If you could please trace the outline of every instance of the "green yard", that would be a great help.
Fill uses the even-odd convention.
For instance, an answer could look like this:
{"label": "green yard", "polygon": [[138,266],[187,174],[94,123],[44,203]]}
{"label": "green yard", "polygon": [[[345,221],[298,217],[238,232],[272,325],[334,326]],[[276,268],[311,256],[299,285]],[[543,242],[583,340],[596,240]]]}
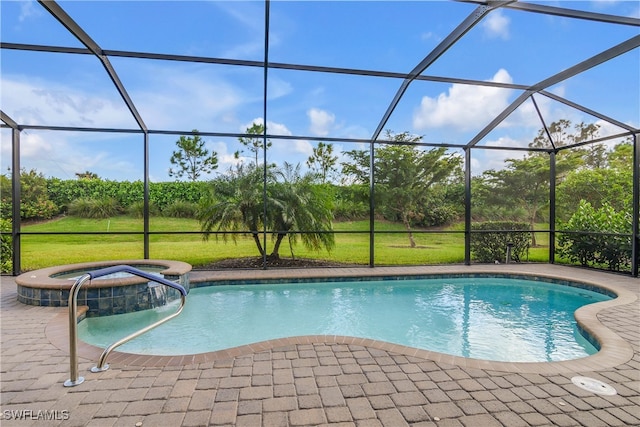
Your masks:
{"label": "green yard", "polygon": [[[36,232],[56,233],[75,232],[97,232],[106,234],[42,235],[22,235],[22,270],[31,270],[55,265],[102,260],[143,258],[143,236],[139,233],[143,232],[143,220],[124,216],[113,217],[109,219],[85,219],[67,216],[48,222],[23,226],[22,231],[27,233]],[[203,267],[212,262],[230,258],[257,256],[258,252],[253,241],[248,237],[240,235],[235,243],[229,238],[226,243],[222,236],[213,236],[207,241],[203,241],[197,220],[151,217],[150,225],[150,258],[179,260],[192,264],[195,268]],[[375,227],[374,258],[376,265],[408,265],[462,263],[464,259],[464,237],[462,224],[436,230],[414,230],[414,238],[418,246],[410,249],[406,232],[400,223],[378,222]],[[336,245],[332,253],[307,251],[300,242],[293,246],[294,257],[322,259],[345,263],[367,265],[369,261],[369,221],[338,222],[334,224]],[[529,261],[544,262],[548,260],[548,237],[546,233],[537,233],[538,247],[530,249]],[[280,256],[291,257],[289,246],[284,241]],[[193,234],[173,234],[174,230],[193,232]],[[546,223],[540,229],[547,229]]]}

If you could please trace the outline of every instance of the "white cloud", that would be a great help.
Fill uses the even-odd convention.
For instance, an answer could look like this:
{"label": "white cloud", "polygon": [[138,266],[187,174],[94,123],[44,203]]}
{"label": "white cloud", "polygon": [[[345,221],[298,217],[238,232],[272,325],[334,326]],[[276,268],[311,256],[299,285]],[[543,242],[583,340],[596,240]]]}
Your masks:
{"label": "white cloud", "polygon": [[[419,131],[431,128],[436,128],[450,126],[462,131],[477,129],[487,124],[508,106],[509,96],[512,90],[487,86],[478,86],[459,84],[455,83],[450,87],[448,93],[441,93],[437,98],[423,97],[420,105],[414,113],[413,120],[413,127]],[[500,69],[490,81],[495,82],[512,83],[512,78],[506,70]]]}
{"label": "white cloud", "polygon": [[202,71],[199,67],[188,68],[172,67],[151,67],[138,70],[138,75],[148,75],[130,92],[131,96],[147,126],[154,129],[189,129],[204,127],[198,123],[206,123],[213,128],[212,122],[228,123],[233,114],[245,100],[242,89],[213,74]]}
{"label": "white cloud", "polygon": [[304,170],[306,167],[306,161],[313,152],[313,145],[307,141],[299,140],[293,139],[295,140],[285,140],[277,141],[270,149],[268,155],[269,161],[278,165],[281,166],[286,162],[293,165],[300,165]]}
{"label": "white cloud", "polygon": [[[101,177],[111,179],[141,179],[141,175],[134,175],[140,172],[141,167],[134,157],[118,158],[117,153],[107,151],[108,141],[105,146],[102,140],[96,144],[97,139],[114,138],[114,135],[79,132],[53,132],[26,130],[20,133],[21,166],[29,170],[34,169],[48,177],[55,176],[64,179],[75,179],[75,173],[83,172],[87,170],[98,173]],[[3,133],[2,156],[3,169],[9,166],[11,145],[5,143]],[[95,149],[103,146],[105,150]]]}
{"label": "white cloud", "polygon": [[561,97],[565,97],[566,91],[567,90],[566,86],[562,83],[561,83],[550,88],[549,91],[554,94]]}
{"label": "white cloud", "polygon": [[426,32],[421,34],[421,39],[424,40],[428,40],[434,37],[434,33],[430,31]]}
{"label": "white cloud", "polygon": [[[264,9],[258,4],[253,4],[250,2],[210,2],[217,8],[223,11],[230,19],[243,28],[248,40],[243,43],[234,42],[231,40],[227,40],[227,48],[223,53],[223,57],[234,58],[262,57],[264,54]],[[271,37],[270,44],[273,45],[277,37],[275,35]]]}
{"label": "white cloud", "polygon": [[226,13],[234,21],[249,31],[260,33],[264,31],[264,13],[261,5],[255,5],[251,3],[247,4],[243,4],[234,2],[214,2],[213,5]]}
{"label": "white cloud", "polygon": [[604,9],[617,4],[620,3],[620,0],[591,0],[591,3],[597,8],[599,8]]}
{"label": "white cloud", "polygon": [[[36,133],[30,130],[20,132],[20,156],[22,167],[29,169],[35,169],[48,175],[47,171],[43,171],[40,166],[43,164],[49,168],[52,166],[51,162],[55,157],[57,152],[54,148],[55,140],[58,134],[54,134],[45,139],[41,133]],[[5,173],[11,166],[12,152],[12,135],[11,131],[7,129],[2,129],[2,135],[1,154],[0,159],[2,163],[2,169],[1,173]]]}
{"label": "white cloud", "polygon": [[[599,125],[599,137],[605,137],[618,134],[625,132],[625,130],[604,120],[596,120],[595,124]],[[606,141],[604,143],[608,148],[612,148],[616,145],[624,141],[626,137],[624,138],[618,138]],[[630,124],[633,126],[638,126],[636,125]]]}
{"label": "white cloud", "polygon": [[270,100],[276,99],[287,95],[291,93],[293,89],[290,83],[283,80],[274,76],[269,78],[268,85],[268,91],[267,95]]}
{"label": "white cloud", "polygon": [[41,8],[37,7],[36,2],[32,0],[22,1],[20,7],[20,14],[18,18],[19,22],[23,22],[31,17],[42,15]]}
{"label": "white cloud", "polygon": [[315,108],[313,108],[307,111],[307,115],[310,120],[310,130],[314,135],[323,136],[327,136],[330,130],[335,122],[335,115],[327,111]]}
{"label": "white cloud", "polygon": [[283,135],[288,136],[292,135],[292,132],[288,129],[286,125],[269,121],[267,121],[267,131],[269,134],[278,135]]}
{"label": "white cloud", "polygon": [[8,113],[13,120],[20,124],[73,126],[84,127],[115,127],[130,128],[134,123],[131,115],[122,102],[106,97],[101,94],[92,94],[80,91],[73,87],[46,80],[4,75],[0,82],[2,89],[1,99],[4,111]]}
{"label": "white cloud", "polygon": [[313,154],[313,147],[311,143],[305,140],[292,140],[286,143],[291,148],[293,152],[302,154],[306,156],[309,156]]}
{"label": "white cloud", "polygon": [[508,17],[504,16],[501,10],[495,10],[490,12],[487,17],[483,20],[481,25],[485,31],[486,35],[491,38],[500,38],[506,40],[510,37],[509,30],[510,20]]}
{"label": "white cloud", "polygon": [[[497,127],[502,128],[534,128],[539,129],[542,125],[538,113],[533,102],[529,98],[523,103]],[[535,98],[538,108],[543,116],[544,118],[548,115],[552,103],[549,98],[542,96],[536,96]]]}
{"label": "white cloud", "polygon": [[430,41],[432,40],[437,42],[441,40],[441,37],[430,31],[429,31],[421,34],[420,38],[425,41]]}
{"label": "white cloud", "polygon": [[[127,77],[135,79],[139,75],[145,76],[141,84],[133,85],[129,93],[147,126],[153,129],[183,129],[204,128],[203,123],[212,127],[223,125],[232,130],[239,124],[235,116],[243,102],[247,102],[241,90],[218,77],[200,72],[198,68],[185,70],[178,67],[138,67],[135,74],[122,73]],[[70,83],[62,83],[31,76],[18,76],[5,74],[1,76],[0,102],[4,111],[19,124],[132,129],[137,129],[137,124],[131,114],[114,89],[107,87],[105,92],[90,92]],[[22,162],[25,167],[34,168],[48,176],[57,176],[70,179],[75,178],[74,173],[90,170],[106,178],[139,179],[139,163],[128,159],[129,145],[125,144],[118,148],[110,143],[94,145],[88,142],[99,140],[122,140],[125,135],[87,132],[50,132],[26,131],[21,134],[21,152]],[[6,141],[3,133],[2,154],[4,167],[10,160],[10,138]],[[131,148],[131,159],[141,154],[135,151],[135,143]],[[291,132],[281,128],[279,132]]]}
{"label": "white cloud", "polygon": [[[274,162],[280,164],[284,161],[294,164],[299,162],[303,165],[308,156],[312,154],[313,149],[312,145],[309,141],[294,139],[274,139],[272,147],[268,150],[269,162]],[[271,135],[291,136],[293,134],[285,124],[267,121],[267,133]],[[254,119],[242,128],[240,132],[244,132],[253,124],[263,124],[263,118],[259,117]]]}
{"label": "white cloud", "polygon": [[[267,133],[271,135],[280,135],[289,136],[293,133],[288,129],[286,125],[270,121],[267,121]],[[249,123],[241,126],[239,130],[244,133],[249,128],[254,124],[261,125],[264,123],[264,119],[261,117],[259,117],[254,119]]]}
{"label": "white cloud", "polygon": [[356,124],[352,124],[341,129],[341,134],[340,136],[348,138],[363,139],[367,139],[371,138],[373,131],[363,126]]}
{"label": "white cloud", "polygon": [[[232,84],[223,76],[210,72],[210,68],[199,66],[162,66],[124,62],[118,64],[118,73],[128,85],[128,92],[144,122],[150,129],[204,129],[236,127],[238,123],[236,115],[244,110],[240,106],[253,105],[255,98],[247,95],[242,83],[247,83],[241,77],[238,84]],[[79,85],[72,81],[63,83],[27,75],[14,76],[4,74],[0,83],[2,88],[1,101],[4,110],[19,124],[138,129],[137,123],[113,86],[100,86],[100,91],[95,91],[95,85]]]}
{"label": "white cloud", "polygon": [[[471,167],[472,175],[477,176],[488,170],[492,169],[499,170],[505,167],[505,160],[508,158],[523,158],[527,152],[521,151],[502,150],[476,149],[472,151]],[[513,139],[508,136],[503,136],[493,140],[489,140],[484,145],[494,147],[527,147],[529,142]]]}
{"label": "white cloud", "polygon": [[242,162],[242,159],[237,158],[234,152],[230,152],[228,149],[228,144],[223,141],[216,141],[211,143],[210,144],[210,148],[217,153],[218,163],[218,167],[216,170],[217,173],[224,174],[229,168],[238,164]]}
{"label": "white cloud", "polygon": [[42,134],[34,134],[29,131],[25,131],[21,133],[20,150],[21,157],[28,158],[36,158],[40,156],[50,158],[55,154],[55,150],[51,138],[47,139],[43,138]]}

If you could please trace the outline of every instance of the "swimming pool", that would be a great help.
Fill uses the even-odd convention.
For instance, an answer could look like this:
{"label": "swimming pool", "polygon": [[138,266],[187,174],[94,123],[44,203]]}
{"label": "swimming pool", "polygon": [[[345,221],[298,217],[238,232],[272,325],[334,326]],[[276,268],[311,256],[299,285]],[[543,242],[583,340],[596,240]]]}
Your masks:
{"label": "swimming pool", "polygon": [[[122,346],[119,350],[130,353],[162,355],[194,354],[219,350],[271,339],[303,335],[336,335],[369,338],[459,356],[498,361],[534,362],[569,360],[596,353],[597,349],[580,333],[572,314],[581,306],[611,299],[606,295],[586,289],[531,280],[504,278],[448,278],[444,279],[421,279],[213,286],[191,289],[184,312],[178,318]],[[79,336],[83,341],[102,347],[164,316],[164,311],[174,309],[165,307],[160,309],[86,319],[79,324]]]}

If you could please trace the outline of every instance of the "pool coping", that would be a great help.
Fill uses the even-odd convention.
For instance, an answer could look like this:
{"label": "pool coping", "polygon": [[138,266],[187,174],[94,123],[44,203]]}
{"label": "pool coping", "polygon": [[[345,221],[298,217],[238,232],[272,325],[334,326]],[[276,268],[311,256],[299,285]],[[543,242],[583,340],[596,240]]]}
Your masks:
{"label": "pool coping", "polygon": [[[606,309],[631,304],[638,299],[636,294],[616,284],[612,278],[621,277],[611,273],[585,272],[569,267],[523,265],[510,264],[499,266],[450,266],[437,268],[421,267],[405,267],[349,268],[293,270],[195,271],[191,272],[191,283],[232,280],[249,282],[253,281],[301,278],[308,279],[318,278],[327,279],[338,277],[428,276],[457,275],[519,275],[539,277],[545,279],[575,282],[602,288],[617,295],[615,299],[583,306],[575,312],[576,319],[582,328],[600,343],[600,351],[593,355],[573,360],[554,362],[504,362],[467,358],[365,338],[331,335],[306,335],[269,340],[212,352],[175,356],[152,356],[113,351],[108,360],[109,364],[151,367],[180,366],[211,362],[298,344],[329,343],[366,346],[404,355],[468,368],[519,373],[540,373],[559,374],[569,372],[595,371],[621,365],[632,359],[634,353],[631,345],[600,321],[596,315]],[[47,325],[45,333],[50,342],[65,353],[69,354],[68,320],[68,310],[62,310]],[[78,340],[78,356],[96,361],[104,350]]]}

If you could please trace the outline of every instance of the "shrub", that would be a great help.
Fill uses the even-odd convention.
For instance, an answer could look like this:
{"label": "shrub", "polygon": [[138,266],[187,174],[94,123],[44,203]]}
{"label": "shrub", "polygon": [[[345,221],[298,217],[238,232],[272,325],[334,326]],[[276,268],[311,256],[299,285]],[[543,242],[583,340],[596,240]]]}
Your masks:
{"label": "shrub", "polygon": [[198,210],[198,204],[196,203],[181,200],[177,200],[167,206],[162,212],[163,216],[178,218],[197,218]]}
{"label": "shrub", "polygon": [[12,184],[10,178],[5,174],[0,174],[0,218],[6,219],[10,219],[12,216]]}
{"label": "shrub", "polygon": [[368,218],[369,214],[369,190],[367,186],[355,184],[346,186],[335,186],[334,209],[333,215],[336,220],[356,220]]}
{"label": "shrub", "polygon": [[437,184],[430,187],[428,193],[424,195],[421,202],[416,208],[420,213],[420,221],[416,222],[416,226],[427,227],[441,226],[453,223],[464,216],[464,185],[454,184]]}
{"label": "shrub", "polygon": [[12,217],[12,204],[9,200],[9,202],[4,201],[0,201],[0,218],[5,219],[11,219]]}
{"label": "shrub", "polygon": [[[23,220],[36,219],[49,219],[58,214],[59,209],[55,202],[49,199],[47,188],[47,179],[40,173],[38,173],[34,170],[27,171],[23,169],[20,174],[21,201],[20,206],[20,215]],[[13,202],[12,197],[12,183],[8,176],[3,174],[0,179],[0,218],[11,218]]]}
{"label": "shrub", "polygon": [[[127,209],[127,213],[131,216],[137,218],[144,218],[144,201],[136,201],[131,204]],[[156,204],[151,201],[149,203],[149,215],[157,215],[161,212],[156,205]]]}
{"label": "shrub", "polygon": [[151,200],[156,203],[159,209],[163,211],[170,205],[177,201],[183,201],[197,204],[201,198],[209,193],[210,189],[210,183],[202,181],[192,182],[180,182],[166,182],[150,183],[149,190]]}
{"label": "shrub", "polygon": [[20,210],[20,214],[22,219],[49,219],[54,217],[58,212],[58,207],[50,200],[46,199],[43,199],[32,202],[25,202],[21,203]]}
{"label": "shrub", "polygon": [[444,225],[452,222],[458,218],[458,214],[452,206],[443,204],[434,204],[429,209],[422,212],[422,220],[416,225],[427,227]]}
{"label": "shrub", "polygon": [[471,251],[477,261],[482,262],[503,262],[506,258],[507,245],[510,243],[513,245],[511,251],[511,259],[515,261],[519,261],[528,253],[531,243],[531,235],[529,229],[529,224],[518,222],[496,222],[490,221],[488,222],[477,223],[472,225],[472,231],[476,231],[479,233],[473,233],[471,241]]}
{"label": "shrub", "polygon": [[70,215],[77,216],[84,218],[108,218],[116,215],[120,213],[120,208],[116,200],[112,198],[106,197],[104,198],[96,199],[82,198],[72,201],[69,205],[68,210]]}
{"label": "shrub", "polygon": [[12,238],[12,221],[7,219],[0,219],[0,273],[11,273],[13,265],[12,264],[13,255]]}
{"label": "shrub", "polygon": [[605,202],[599,209],[595,209],[588,201],[581,200],[577,209],[566,224],[561,228],[572,233],[561,234],[558,240],[558,253],[572,262],[578,262],[583,266],[589,266],[606,265],[608,269],[619,271],[622,267],[630,267],[632,254],[631,243],[631,215],[624,212],[616,212],[612,206]]}
{"label": "shrub", "polygon": [[339,199],[335,202],[334,211],[334,218],[337,220],[341,220],[345,221],[352,220],[358,220],[363,219],[368,217],[369,213],[369,205],[362,202],[356,202]]}

